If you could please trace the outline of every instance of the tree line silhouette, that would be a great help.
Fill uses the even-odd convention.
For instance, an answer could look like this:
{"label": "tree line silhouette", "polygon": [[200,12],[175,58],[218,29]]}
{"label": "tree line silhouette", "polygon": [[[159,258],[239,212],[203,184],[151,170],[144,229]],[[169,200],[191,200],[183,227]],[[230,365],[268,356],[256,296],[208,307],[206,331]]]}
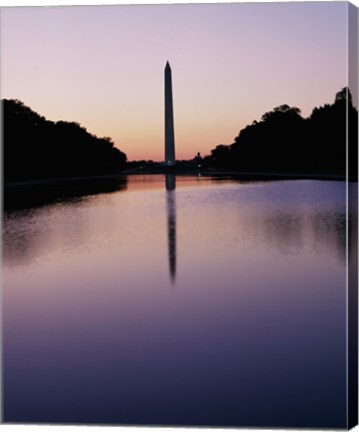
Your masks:
{"label": "tree line silhouette", "polygon": [[327,104],[318,108],[314,108],[309,118],[302,118],[300,108],[282,105],[264,114],[259,122],[255,121],[241,130],[231,145],[219,145],[212,150],[210,155],[204,159],[205,165],[230,170],[245,172],[272,173],[291,173],[328,174],[344,176],[346,172],[346,131],[348,126],[349,146],[349,172],[354,179],[357,172],[358,150],[358,113],[352,103],[352,98],[348,88],[344,88],[337,93],[333,104]]}
{"label": "tree line silhouette", "polygon": [[[256,121],[242,129],[231,145],[217,145],[208,156],[194,161],[197,170],[199,165],[204,169],[212,167],[220,170],[251,173],[286,174],[316,174],[345,176],[346,172],[347,136],[349,153],[349,174],[354,180],[357,176],[358,162],[358,110],[353,106],[350,90],[346,86],[336,94],[334,102],[314,109],[308,118],[302,118],[300,108],[281,105],[263,115],[260,121]],[[91,134],[77,123],[61,121],[53,122],[45,119],[18,100],[3,99],[2,103],[4,124],[3,133],[4,181],[10,181],[49,178],[61,178],[110,174],[139,165],[149,167],[159,164],[136,160],[128,164],[126,154],[115,147],[111,139],[107,137],[101,138]]]}
{"label": "tree line silhouette", "polygon": [[4,181],[10,181],[59,178],[108,174],[122,170],[126,163],[126,154],[115,147],[111,139],[107,137],[101,138],[91,134],[77,123],[61,121],[55,122],[47,120],[18,100],[11,100],[3,99],[2,108],[4,125],[3,132]]}

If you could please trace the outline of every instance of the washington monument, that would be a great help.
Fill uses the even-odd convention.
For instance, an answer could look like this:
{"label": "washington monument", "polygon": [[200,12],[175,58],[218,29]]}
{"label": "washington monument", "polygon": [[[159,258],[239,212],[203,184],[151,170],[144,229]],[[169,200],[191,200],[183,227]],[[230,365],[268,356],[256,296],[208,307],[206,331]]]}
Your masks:
{"label": "washington monument", "polygon": [[172,87],[172,83],[171,68],[168,61],[167,61],[165,69],[165,133],[165,164],[169,166],[175,166],[175,153],[174,132],[173,109]]}

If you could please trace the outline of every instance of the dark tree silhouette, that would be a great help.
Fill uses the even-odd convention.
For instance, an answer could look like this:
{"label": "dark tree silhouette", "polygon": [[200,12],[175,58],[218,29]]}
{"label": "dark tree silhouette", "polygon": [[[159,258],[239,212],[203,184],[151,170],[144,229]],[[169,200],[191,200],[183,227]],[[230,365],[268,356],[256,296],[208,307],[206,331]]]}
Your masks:
{"label": "dark tree silhouette", "polygon": [[3,133],[4,177],[5,181],[51,178],[58,178],[107,174],[116,172],[124,168],[126,161],[126,155],[115,147],[111,139],[107,137],[99,138],[91,134],[77,123],[60,121],[56,122],[49,121],[35,112],[18,100],[5,100],[2,103],[4,124]]}
{"label": "dark tree silhouette", "polygon": [[[357,170],[358,112],[353,106],[350,91],[346,87],[337,93],[333,104],[315,108],[308,119],[302,118],[299,108],[282,105],[264,114],[259,122],[255,121],[250,125],[242,129],[232,145],[220,145],[211,151],[211,155],[205,158],[207,164],[220,168],[245,172],[291,173],[345,175],[346,169],[346,137],[349,136],[349,148],[350,154],[349,167],[351,176],[355,177]],[[346,127],[348,122],[348,136]]]}
{"label": "dark tree silhouette", "polygon": [[218,167],[226,166],[230,166],[231,164],[231,151],[230,147],[222,144],[221,145],[217,145],[211,152],[210,160],[212,161],[215,166],[220,166]]}

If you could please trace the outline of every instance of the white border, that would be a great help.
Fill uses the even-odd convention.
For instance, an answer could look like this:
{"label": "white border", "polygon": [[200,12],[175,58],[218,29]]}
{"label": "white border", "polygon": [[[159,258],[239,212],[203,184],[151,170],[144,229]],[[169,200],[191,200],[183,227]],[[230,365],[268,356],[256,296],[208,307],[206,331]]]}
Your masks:
{"label": "white border", "polygon": [[[8,6],[12,7],[17,6],[47,6],[82,5],[107,5],[130,4],[155,4],[188,3],[235,3],[235,1],[227,0],[166,0],[168,1],[160,0],[89,0],[47,0],[43,1],[39,0],[0,0],[0,6]],[[243,3],[273,2],[273,0],[244,0]],[[351,0],[350,2],[359,8],[359,0]],[[291,0],[291,2],[308,2],[313,0]],[[288,0],[276,0],[276,2],[288,2]],[[327,0],[314,0],[322,2]],[[344,0],[333,0],[336,1],[346,1]]]}

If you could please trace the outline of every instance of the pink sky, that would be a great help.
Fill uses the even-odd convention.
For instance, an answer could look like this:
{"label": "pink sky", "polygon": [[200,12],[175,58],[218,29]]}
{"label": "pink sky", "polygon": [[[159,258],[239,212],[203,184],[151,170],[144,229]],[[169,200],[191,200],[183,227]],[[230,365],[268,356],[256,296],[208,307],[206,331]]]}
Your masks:
{"label": "pink sky", "polygon": [[193,157],[198,151],[204,155],[217,145],[232,143],[239,130],[276,106],[284,103],[301,108],[303,116],[308,116],[314,106],[333,102],[336,92],[347,84],[347,2],[311,2],[307,3],[252,3],[222,4],[43,7],[5,8],[1,10],[1,98],[21,99],[27,105],[50,120],[76,121],[97,136],[110,136],[118,147],[126,153],[129,160],[138,159],[163,160],[164,139],[163,72],[167,59],[172,67],[175,124],[176,159]]}

